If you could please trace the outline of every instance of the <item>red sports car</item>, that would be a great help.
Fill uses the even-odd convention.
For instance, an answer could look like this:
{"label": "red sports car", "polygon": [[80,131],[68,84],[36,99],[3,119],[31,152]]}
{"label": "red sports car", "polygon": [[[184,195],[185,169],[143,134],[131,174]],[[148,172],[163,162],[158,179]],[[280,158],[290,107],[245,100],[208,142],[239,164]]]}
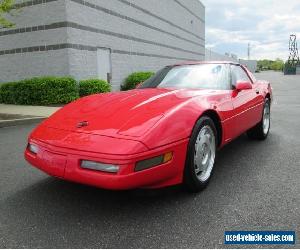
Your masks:
{"label": "red sports car", "polygon": [[257,80],[243,65],[230,62],[189,62],[187,63],[168,66],[159,71],[151,78],[140,85],[135,90],[102,94],[97,94],[82,98],[66,106],[41,123],[30,135],[25,153],[26,160],[36,167],[53,176],[67,180],[108,189],[157,188],[183,183],[191,191],[200,191],[208,184],[215,162],[216,150],[223,146],[245,132],[252,138],[263,140],[268,136],[270,125],[270,107],[273,93],[269,82]]}

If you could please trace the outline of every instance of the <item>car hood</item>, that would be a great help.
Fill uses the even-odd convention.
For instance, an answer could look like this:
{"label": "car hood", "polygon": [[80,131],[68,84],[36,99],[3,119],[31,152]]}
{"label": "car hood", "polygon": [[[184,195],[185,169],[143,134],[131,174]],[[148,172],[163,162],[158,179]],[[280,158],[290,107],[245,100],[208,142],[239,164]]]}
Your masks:
{"label": "car hood", "polygon": [[70,131],[94,134],[115,137],[122,137],[126,136],[133,137],[140,137],[144,135],[162,119],[166,114],[174,109],[180,104],[185,102],[194,97],[199,95],[206,96],[210,94],[214,90],[188,90],[160,89],[155,88],[151,89],[139,89],[123,92],[118,92],[103,94],[98,94],[82,98],[68,105],[61,109],[45,121],[42,125],[52,128]]}

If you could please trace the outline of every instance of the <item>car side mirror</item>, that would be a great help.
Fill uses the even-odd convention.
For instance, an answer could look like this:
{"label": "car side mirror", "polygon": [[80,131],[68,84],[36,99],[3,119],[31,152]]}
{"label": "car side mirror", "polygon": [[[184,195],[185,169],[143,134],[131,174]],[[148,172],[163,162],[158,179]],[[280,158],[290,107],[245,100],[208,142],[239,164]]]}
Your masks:
{"label": "car side mirror", "polygon": [[252,84],[248,81],[238,81],[236,84],[236,90],[239,91],[245,90],[252,89]]}

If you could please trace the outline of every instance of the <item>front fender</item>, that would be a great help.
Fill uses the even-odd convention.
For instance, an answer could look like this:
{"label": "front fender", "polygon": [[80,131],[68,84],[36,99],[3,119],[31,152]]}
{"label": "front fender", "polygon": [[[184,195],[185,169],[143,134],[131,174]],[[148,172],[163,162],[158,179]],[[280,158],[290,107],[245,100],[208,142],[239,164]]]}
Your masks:
{"label": "front fender", "polygon": [[210,109],[211,105],[205,102],[200,102],[194,99],[192,99],[180,104],[171,110],[166,113],[160,120],[148,133],[143,136],[142,141],[148,147],[152,149],[158,147],[162,146],[184,139],[189,138],[192,132],[194,126],[196,122],[206,110]]}

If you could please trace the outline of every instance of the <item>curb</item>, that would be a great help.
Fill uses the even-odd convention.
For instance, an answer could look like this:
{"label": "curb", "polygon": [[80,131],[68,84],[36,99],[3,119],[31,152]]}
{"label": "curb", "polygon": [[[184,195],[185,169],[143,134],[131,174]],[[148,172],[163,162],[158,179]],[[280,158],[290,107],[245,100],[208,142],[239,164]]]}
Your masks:
{"label": "curb", "polygon": [[28,118],[18,119],[6,120],[0,121],[0,128],[14,126],[28,124],[37,123],[42,121],[47,118],[45,117],[36,117],[32,118]]}

